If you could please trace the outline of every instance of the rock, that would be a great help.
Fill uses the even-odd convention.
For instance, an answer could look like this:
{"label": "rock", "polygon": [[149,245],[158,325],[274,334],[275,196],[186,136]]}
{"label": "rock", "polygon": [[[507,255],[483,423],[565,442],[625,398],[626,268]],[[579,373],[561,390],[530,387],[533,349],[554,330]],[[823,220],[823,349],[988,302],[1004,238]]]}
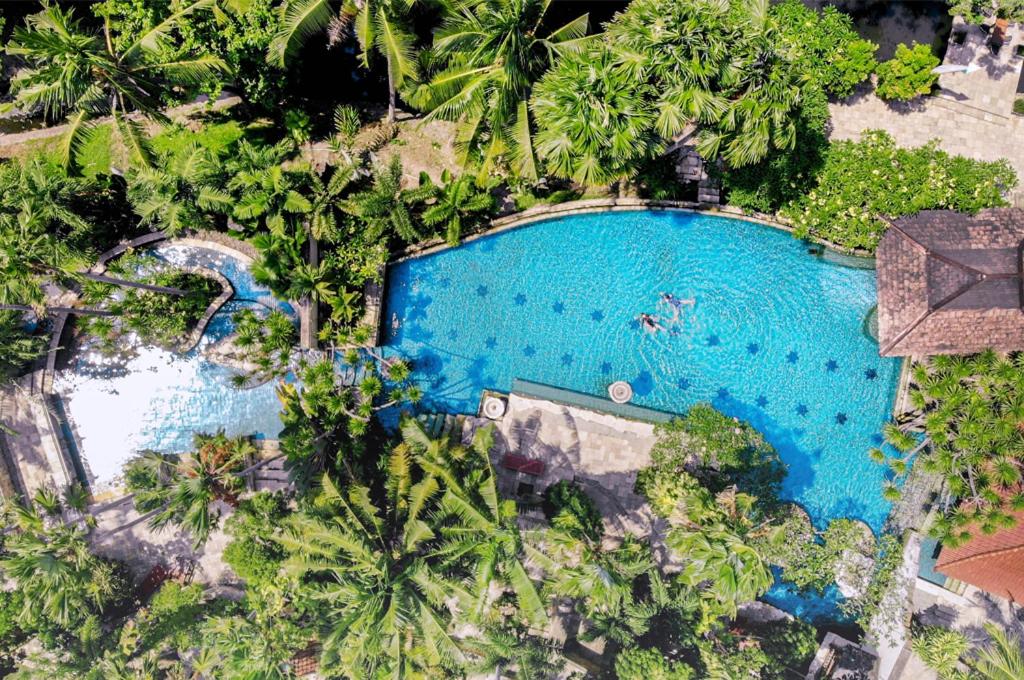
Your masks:
{"label": "rock", "polygon": [[203,350],[204,357],[211,362],[231,369],[245,375],[252,375],[258,372],[259,368],[256,364],[243,358],[243,352],[234,344],[237,334],[233,334],[217,342],[207,345]]}
{"label": "rock", "polygon": [[874,559],[860,552],[848,548],[843,552],[836,569],[836,583],[842,595],[847,598],[857,598],[864,594],[870,583],[874,567]]}

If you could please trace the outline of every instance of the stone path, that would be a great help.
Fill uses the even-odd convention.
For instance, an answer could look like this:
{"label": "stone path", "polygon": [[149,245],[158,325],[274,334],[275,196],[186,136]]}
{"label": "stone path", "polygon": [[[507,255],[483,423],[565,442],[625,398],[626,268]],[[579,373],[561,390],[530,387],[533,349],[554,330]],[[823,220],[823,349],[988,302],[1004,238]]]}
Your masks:
{"label": "stone path", "polygon": [[[628,533],[646,537],[656,530],[655,520],[644,500],[632,491],[637,471],[650,464],[650,450],[656,439],[653,425],[543,400],[513,394],[508,397],[507,413],[497,424],[496,445],[492,454],[496,469],[501,470],[501,459],[507,452],[545,461],[545,473],[534,481],[539,492],[560,480],[574,480],[584,488],[594,501],[605,520],[606,533],[618,538]],[[517,481],[513,473],[503,474],[503,493],[513,496]],[[468,419],[465,437],[469,437],[475,428],[490,421],[482,419]]]}
{"label": "stone path", "polygon": [[[939,94],[904,103],[886,103],[874,95],[872,86],[864,85],[850,98],[830,104],[832,139],[859,139],[863,131],[870,129],[884,129],[902,146],[919,146],[936,139],[940,147],[949,153],[990,162],[1005,157],[1023,179],[1024,172],[1024,117],[1013,114],[1012,109],[1023,60],[1015,55],[1016,46],[1024,39],[1024,27],[1015,24],[1010,30],[1010,40],[994,58],[984,41],[988,37],[977,27],[966,27],[961,24],[954,29],[967,31],[964,44],[959,46],[951,41],[944,63],[958,65],[973,64],[981,68],[977,72],[945,74],[939,78]],[[1024,189],[1019,187],[1010,198],[1015,205],[1024,205]]]}
{"label": "stone path", "polygon": [[25,387],[31,380],[31,376],[27,376],[19,384],[3,388],[0,392],[0,419],[15,434],[3,434],[5,453],[9,456],[16,487],[30,498],[40,488],[48,488],[60,491],[72,482],[74,475],[61,447],[55,418],[50,414],[44,397],[38,393],[32,393]]}

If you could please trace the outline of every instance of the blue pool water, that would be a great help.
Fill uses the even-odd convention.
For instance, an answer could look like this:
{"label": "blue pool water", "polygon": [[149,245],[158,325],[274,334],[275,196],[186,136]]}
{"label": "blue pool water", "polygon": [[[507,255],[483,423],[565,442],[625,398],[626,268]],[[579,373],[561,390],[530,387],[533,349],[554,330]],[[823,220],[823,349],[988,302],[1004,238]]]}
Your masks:
{"label": "blue pool water", "polygon": [[117,486],[123,463],[141,449],[180,453],[189,450],[194,432],[212,432],[223,427],[229,435],[251,435],[274,438],[282,428],[279,417],[280,405],[272,382],[250,389],[236,389],[230,382],[234,371],[206,360],[203,349],[233,333],[232,314],[242,308],[252,308],[262,313],[274,307],[294,316],[291,306],[275,299],[269,290],[256,284],[243,261],[217,250],[167,243],[148,251],[153,257],[178,265],[204,266],[221,272],[231,283],[235,291],[233,298],[212,318],[198,346],[184,355],[152,347],[136,347],[130,358],[110,358],[86,347],[75,356],[71,366],[55,376],[55,386],[77,439],[80,459],[94,492]]}
{"label": "blue pool water", "polygon": [[[879,358],[876,344],[862,332],[863,320],[875,302],[875,271],[838,266],[807,254],[806,245],[777,230],[737,220],[680,213],[636,211],[571,217],[553,220],[475,240],[458,248],[402,262],[390,267],[386,321],[397,315],[401,327],[389,336],[389,348],[413,359],[425,392],[425,409],[475,414],[483,388],[507,391],[516,377],[604,397],[611,381],[626,380],[633,385],[636,404],[681,414],[695,402],[708,401],[725,413],[750,421],[774,445],[789,468],[782,495],[801,504],[819,528],[838,517],[858,518],[878,532],[890,509],[880,492],[885,471],[867,458],[867,449],[881,443],[879,432],[890,414],[900,364],[896,360]],[[661,291],[697,300],[674,334],[645,334],[634,319],[640,312],[667,314],[657,303]]]}

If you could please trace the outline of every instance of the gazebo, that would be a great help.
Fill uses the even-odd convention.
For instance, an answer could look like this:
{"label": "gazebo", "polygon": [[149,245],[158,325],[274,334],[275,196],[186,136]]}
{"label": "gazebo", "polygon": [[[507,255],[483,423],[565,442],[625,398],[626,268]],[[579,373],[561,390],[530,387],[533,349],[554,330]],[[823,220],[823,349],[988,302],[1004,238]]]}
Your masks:
{"label": "gazebo", "polygon": [[1024,289],[1022,281],[1022,245],[1024,241],[1024,209],[990,209],[971,215],[945,210],[922,211],[916,215],[893,220],[877,250],[877,272],[879,351],[882,356],[896,356],[976,353],[989,348],[1001,351],[1024,350]]}

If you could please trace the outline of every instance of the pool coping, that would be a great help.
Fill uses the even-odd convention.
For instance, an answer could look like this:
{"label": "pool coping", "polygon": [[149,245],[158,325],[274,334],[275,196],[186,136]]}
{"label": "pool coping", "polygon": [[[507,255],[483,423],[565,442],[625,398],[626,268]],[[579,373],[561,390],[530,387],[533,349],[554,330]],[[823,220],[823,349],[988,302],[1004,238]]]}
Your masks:
{"label": "pool coping", "polygon": [[[549,219],[566,216],[607,212],[621,212],[647,210],[654,212],[669,211],[727,217],[777,229],[793,235],[795,228],[776,217],[761,213],[744,211],[733,206],[719,206],[696,202],[659,200],[626,197],[576,200],[552,205],[545,204],[492,220],[488,227],[464,237],[455,247],[440,238],[409,246],[388,262],[388,266],[457,247],[481,238]],[[823,246],[843,255],[874,260],[874,254],[861,249],[850,249],[817,237],[808,237],[802,240]]]}

